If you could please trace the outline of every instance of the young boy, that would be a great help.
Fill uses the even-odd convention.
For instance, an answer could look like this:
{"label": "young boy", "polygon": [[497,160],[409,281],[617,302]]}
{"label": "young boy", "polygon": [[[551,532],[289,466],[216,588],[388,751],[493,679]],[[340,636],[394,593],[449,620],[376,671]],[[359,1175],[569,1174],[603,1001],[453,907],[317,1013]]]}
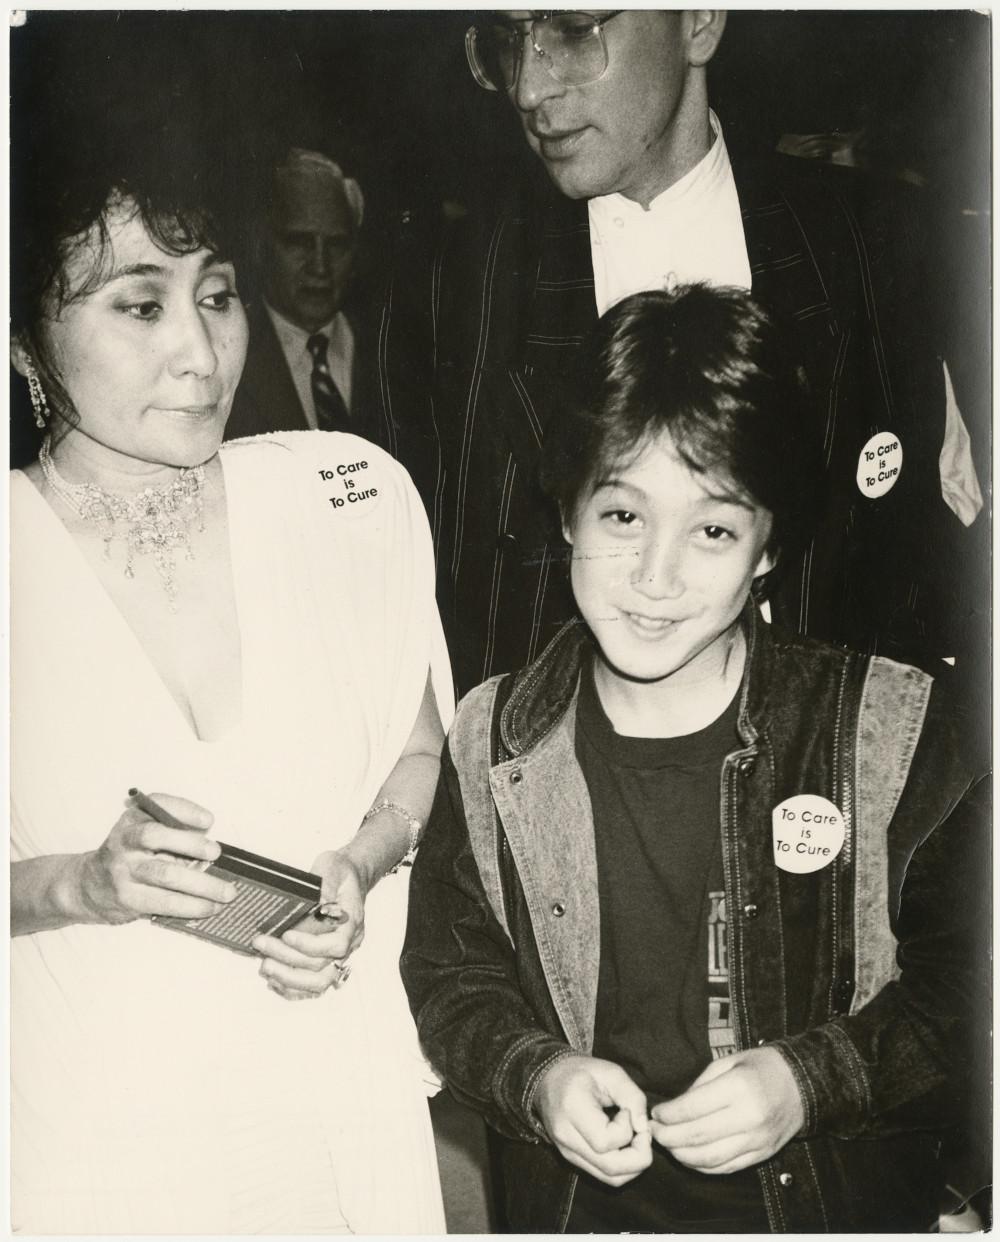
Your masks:
{"label": "young boy", "polygon": [[515,1230],[706,1232],[928,1229],[938,1215],[941,1135],[963,1107],[972,1023],[987,1024],[983,950],[990,910],[983,896],[985,787],[931,678],[916,669],[772,632],[754,604],[796,539],[804,538],[819,485],[797,384],[773,324],[746,293],[697,287],[632,296],[605,315],[584,353],[577,400],[548,436],[544,480],[560,509],[581,621],[563,629],[533,666],[478,687],[458,707],[434,810],[413,872],[403,972],[424,1048],[452,1090],[500,1131],[509,1224]]}

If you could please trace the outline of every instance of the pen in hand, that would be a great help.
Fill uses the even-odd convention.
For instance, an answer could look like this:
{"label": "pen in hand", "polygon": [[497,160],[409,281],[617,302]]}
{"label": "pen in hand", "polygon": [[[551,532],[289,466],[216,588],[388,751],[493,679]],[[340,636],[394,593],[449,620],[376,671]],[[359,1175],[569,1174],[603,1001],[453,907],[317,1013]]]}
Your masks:
{"label": "pen in hand", "polygon": [[[204,831],[180,820],[136,787],[131,787],[127,793],[135,806],[159,824],[188,833],[195,832],[204,837]],[[194,858],[189,859],[187,854],[180,854],[167,850],[160,851],[160,853],[189,861],[191,865],[198,864],[205,866],[209,860]]]}
{"label": "pen in hand", "polygon": [[[128,795],[139,809],[161,824],[186,831],[190,831],[190,827],[179,820],[137,788],[133,787],[128,791]],[[348,914],[334,901],[324,903],[315,909],[314,916],[330,927],[336,927],[348,921]]]}
{"label": "pen in hand", "polygon": [[133,787],[128,790],[128,795],[137,807],[158,822],[166,826],[190,832],[190,826],[182,822],[158,804],[137,788]]}
{"label": "pen in hand", "polygon": [[[165,906],[162,899],[157,899],[156,908],[147,912],[153,922],[211,918],[222,911],[239,896],[237,886],[227,875],[212,876],[211,869],[221,853],[221,844],[205,835],[212,824],[211,813],[182,798],[169,798],[171,805],[176,805],[180,814],[191,816],[186,822],[138,788],[132,786],[127,793],[133,806],[155,823],[183,835],[181,840],[171,840],[168,834],[143,828],[135,843],[138,849],[149,851],[154,858],[162,859],[164,866],[155,872],[148,871],[144,882],[171,895]],[[193,898],[204,908],[185,910],[178,903],[190,906]],[[197,879],[191,874],[192,870],[200,874]],[[184,869],[179,872],[174,869],[178,864]]]}

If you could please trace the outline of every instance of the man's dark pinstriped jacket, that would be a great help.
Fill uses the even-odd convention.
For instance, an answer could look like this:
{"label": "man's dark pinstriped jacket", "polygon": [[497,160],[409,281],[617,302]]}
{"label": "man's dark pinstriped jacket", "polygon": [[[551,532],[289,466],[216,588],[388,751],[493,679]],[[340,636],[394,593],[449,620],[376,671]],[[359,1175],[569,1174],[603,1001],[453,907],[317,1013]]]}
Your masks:
{"label": "man's dark pinstriped jacket", "polygon": [[[494,674],[529,664],[573,613],[562,539],[537,483],[539,447],[564,374],[596,316],[587,206],[557,194],[540,169],[489,217],[463,220],[435,250],[418,241],[419,229],[401,230],[378,335],[377,440],[410,469],[433,524],[440,579],[439,598],[460,693]],[[808,376],[827,465],[827,493],[821,528],[800,562],[790,567],[773,600],[774,619],[790,630],[934,668],[941,657],[962,655],[967,588],[958,575],[963,528],[941,499],[938,464],[946,414],[943,375],[927,305],[922,242],[881,191],[862,200],[852,170],[815,168],[805,161],[770,155],[749,161],[732,153],[755,295],[790,325]],[[897,484],[879,499],[864,498],[856,483],[859,455],[871,435],[891,430],[903,445],[903,467]]]}

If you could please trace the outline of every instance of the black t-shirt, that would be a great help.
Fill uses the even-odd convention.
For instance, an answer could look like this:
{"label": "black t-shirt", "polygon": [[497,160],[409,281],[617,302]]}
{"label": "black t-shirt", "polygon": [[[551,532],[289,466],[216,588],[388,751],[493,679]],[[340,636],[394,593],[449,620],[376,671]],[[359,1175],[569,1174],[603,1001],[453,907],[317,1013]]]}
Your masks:
{"label": "black t-shirt", "polygon": [[[672,738],[636,738],[617,735],[599,700],[591,667],[582,676],[577,718],[576,754],[587,783],[593,807],[601,920],[599,973],[594,1055],[620,1064],[647,1094],[649,1106],[682,1093],[711,1061],[734,1050],[729,1014],[725,910],[720,823],[720,783],[723,760],[737,745],[738,694],[716,721],[696,733]],[[653,1166],[618,1190],[581,1174],[568,1229],[572,1232],[638,1230],[693,1232],[710,1231],[768,1231],[759,1179],[753,1169],[721,1177],[687,1170],[655,1144]]]}

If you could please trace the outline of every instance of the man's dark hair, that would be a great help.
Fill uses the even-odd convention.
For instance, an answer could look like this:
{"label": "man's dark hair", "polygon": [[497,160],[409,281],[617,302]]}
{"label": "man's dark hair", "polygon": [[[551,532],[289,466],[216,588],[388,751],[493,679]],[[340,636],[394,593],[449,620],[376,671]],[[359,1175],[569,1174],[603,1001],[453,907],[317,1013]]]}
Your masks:
{"label": "man's dark hair", "polygon": [[695,284],[667,292],[638,293],[617,304],[598,322],[582,349],[568,399],[549,427],[543,452],[542,486],[558,504],[564,521],[571,524],[579,504],[611,466],[632,460],[664,433],[690,469],[727,479],[735,492],[771,512],[773,523],[767,551],[784,562],[811,537],[822,476],[802,374],[786,352],[785,337],[763,307],[743,290]]}

